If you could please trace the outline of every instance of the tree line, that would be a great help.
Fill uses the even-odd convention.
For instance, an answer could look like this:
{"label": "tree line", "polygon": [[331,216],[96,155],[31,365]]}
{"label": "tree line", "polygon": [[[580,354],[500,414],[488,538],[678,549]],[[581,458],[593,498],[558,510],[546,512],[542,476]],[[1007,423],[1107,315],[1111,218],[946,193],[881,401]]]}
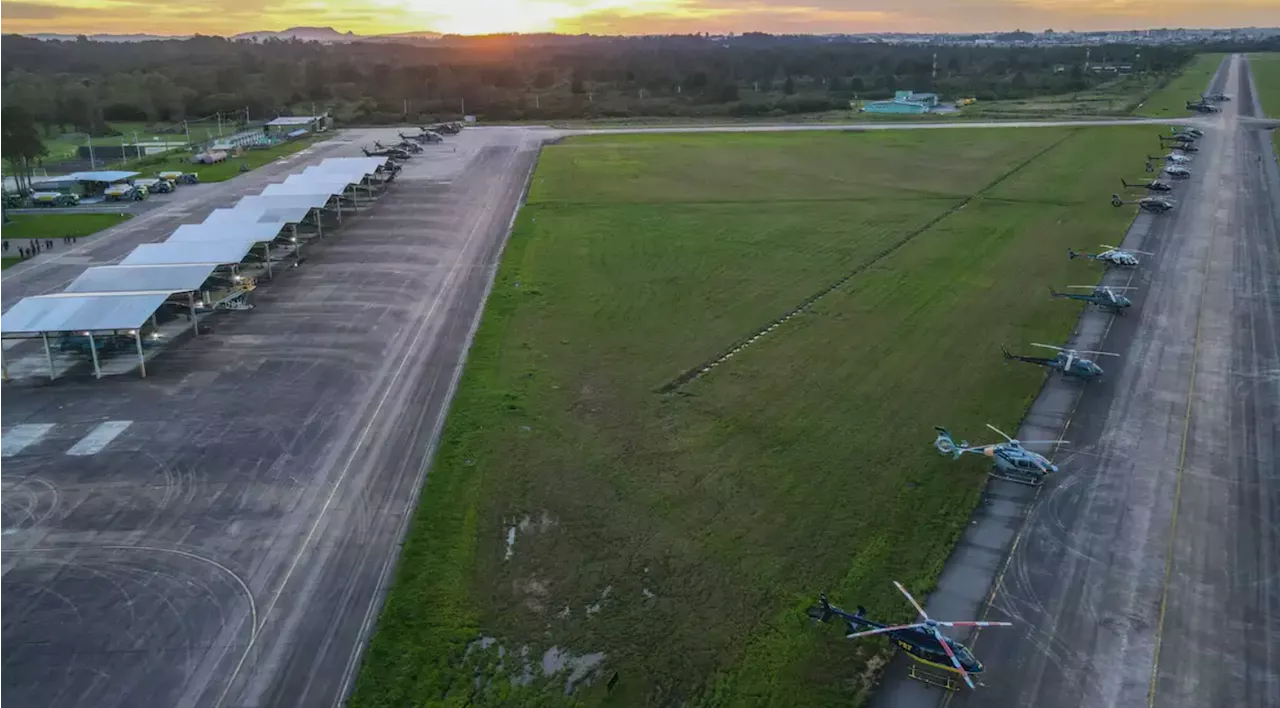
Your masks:
{"label": "tree line", "polygon": [[[539,120],[647,115],[705,116],[760,115],[846,109],[850,100],[887,98],[898,88],[990,100],[1082,91],[1108,80],[1108,75],[1085,70],[1084,47],[1005,47],[889,45],[835,38],[748,34],[727,38],[696,36],[633,37],[489,36],[412,43],[362,42],[343,44],[270,40],[259,42],[211,37],[130,43],[36,40],[9,34],[0,45],[4,104],[21,106],[50,136],[61,132],[107,133],[111,121],[176,122],[220,114],[246,113],[253,119],[331,109],[340,122],[372,124],[454,118],[465,112],[487,120]],[[1109,45],[1091,49],[1092,64],[1125,64],[1135,72],[1173,72],[1193,55],[1190,47]]]}

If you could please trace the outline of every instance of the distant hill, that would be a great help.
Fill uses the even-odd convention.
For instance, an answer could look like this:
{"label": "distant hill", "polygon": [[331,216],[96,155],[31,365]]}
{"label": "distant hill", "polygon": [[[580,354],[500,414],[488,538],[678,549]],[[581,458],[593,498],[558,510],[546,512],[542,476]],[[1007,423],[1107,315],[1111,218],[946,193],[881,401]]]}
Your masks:
{"label": "distant hill", "polygon": [[[189,38],[189,36],[168,36],[144,34],[95,34],[84,36],[91,41],[102,42],[115,42],[120,43],[167,40],[180,40]],[[81,35],[49,33],[24,35],[30,38],[45,41],[75,41]]]}
{"label": "distant hill", "polygon": [[341,33],[331,27],[294,27],[281,31],[264,31],[248,32],[234,35],[229,39],[236,40],[253,40],[260,41],[268,39],[311,41],[316,41],[324,43],[341,43],[359,41],[364,38],[351,32]]}
{"label": "distant hill", "polygon": [[[231,36],[230,40],[242,40],[261,41],[272,39],[284,40],[315,41],[328,44],[364,41],[432,41],[440,39],[443,35],[439,33],[427,31],[420,31],[378,35],[358,35],[351,32],[341,33],[331,27],[294,27],[280,31],[255,31],[242,33]],[[91,41],[121,43],[189,39],[191,35],[111,34],[84,35]],[[54,33],[39,33],[24,36],[43,41],[76,41],[80,35]]]}

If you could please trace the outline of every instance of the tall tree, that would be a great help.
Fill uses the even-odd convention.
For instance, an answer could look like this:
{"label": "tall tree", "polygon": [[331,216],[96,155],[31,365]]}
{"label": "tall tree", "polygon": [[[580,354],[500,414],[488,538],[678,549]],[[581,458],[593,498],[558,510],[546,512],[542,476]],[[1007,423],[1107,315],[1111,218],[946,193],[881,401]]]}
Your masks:
{"label": "tall tree", "polygon": [[35,161],[48,153],[40,137],[35,121],[25,108],[15,105],[6,105],[0,112],[0,156],[13,167],[20,191],[31,192],[31,179]]}

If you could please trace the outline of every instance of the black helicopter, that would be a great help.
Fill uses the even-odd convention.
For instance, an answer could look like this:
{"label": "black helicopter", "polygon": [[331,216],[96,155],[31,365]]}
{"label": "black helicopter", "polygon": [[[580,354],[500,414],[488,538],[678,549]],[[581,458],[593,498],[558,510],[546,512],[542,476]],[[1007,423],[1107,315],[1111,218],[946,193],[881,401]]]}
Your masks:
{"label": "black helicopter", "polygon": [[932,619],[904,587],[895,580],[894,585],[908,600],[923,619],[917,623],[891,626],[866,618],[866,609],[860,606],[854,615],[830,604],[825,593],[820,595],[819,604],[808,610],[809,617],[826,623],[836,616],[845,622],[848,630],[847,639],[880,634],[888,634],[891,640],[914,660],[941,670],[958,673],[972,690],[976,687],[970,676],[980,674],[984,669],[982,664],[964,644],[943,634],[938,627],[983,627],[1014,626],[1008,622],[980,621],[941,621]]}
{"label": "black helicopter", "polygon": [[1167,192],[1172,190],[1172,185],[1162,181],[1153,179],[1143,183],[1129,183],[1122,178],[1122,185],[1126,188],[1134,189],[1139,188],[1144,188],[1150,191]]}
{"label": "black helicopter", "polygon": [[1163,213],[1173,209],[1175,205],[1173,201],[1165,198],[1157,197],[1144,197],[1135,201],[1128,201],[1121,198],[1119,194],[1113,194],[1112,201],[1113,206],[1120,207],[1126,204],[1136,204],[1143,210],[1155,213]]}
{"label": "black helicopter", "polygon": [[1191,142],[1183,141],[1174,141],[1173,145],[1166,145],[1166,139],[1162,136],[1160,140],[1161,149],[1170,149],[1179,150],[1185,153],[1195,153],[1200,150]]}
{"label": "black helicopter", "polygon": [[361,148],[365,155],[369,157],[384,157],[402,161],[409,160],[411,156],[409,152],[396,148],[382,148],[372,151],[367,148]]}
{"label": "black helicopter", "polygon": [[1096,355],[1119,356],[1118,354],[1104,352],[1069,349],[1045,344],[1033,343],[1032,346],[1055,350],[1059,353],[1051,358],[1045,358],[1011,354],[1002,344],[1001,349],[1006,360],[1014,360],[1034,364],[1061,372],[1065,376],[1087,381],[1099,378],[1104,375],[1104,370],[1092,360],[1079,355]]}

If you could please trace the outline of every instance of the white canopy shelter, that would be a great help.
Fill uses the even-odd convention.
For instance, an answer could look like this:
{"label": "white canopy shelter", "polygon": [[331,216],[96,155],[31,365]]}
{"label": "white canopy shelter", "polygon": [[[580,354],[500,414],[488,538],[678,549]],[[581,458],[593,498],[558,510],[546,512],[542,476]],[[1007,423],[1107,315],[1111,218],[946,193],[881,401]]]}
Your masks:
{"label": "white canopy shelter", "polygon": [[49,341],[49,334],[81,336],[87,337],[96,378],[102,377],[98,354],[99,345],[93,334],[126,332],[134,338],[142,375],[146,376],[145,361],[140,332],[141,328],[166,300],[170,293],[162,292],[131,292],[123,293],[68,294],[47,295],[24,298],[0,318],[0,334],[16,336],[38,336],[42,339],[51,378],[57,376]]}
{"label": "white canopy shelter", "polygon": [[67,286],[65,293],[105,293],[151,291],[175,293],[199,290],[217,266],[212,264],[194,264],[137,266],[104,266],[90,267]]}
{"label": "white canopy shelter", "polygon": [[320,209],[326,206],[332,195],[322,194],[285,194],[269,195],[264,194],[244,197],[233,208],[237,209],[244,208],[260,208],[267,210],[278,208],[297,207],[301,206]]}
{"label": "white canopy shelter", "polygon": [[239,264],[250,252],[255,244],[253,240],[216,240],[209,241],[152,243],[139,245],[119,264],[123,266],[138,265],[209,264],[214,266]]}
{"label": "white canopy shelter", "polygon": [[284,225],[284,222],[266,222],[250,221],[248,213],[244,213],[226,220],[200,224],[191,224],[179,226],[165,241],[171,243],[184,242],[233,241],[249,241],[253,243],[269,243],[278,237]]}

